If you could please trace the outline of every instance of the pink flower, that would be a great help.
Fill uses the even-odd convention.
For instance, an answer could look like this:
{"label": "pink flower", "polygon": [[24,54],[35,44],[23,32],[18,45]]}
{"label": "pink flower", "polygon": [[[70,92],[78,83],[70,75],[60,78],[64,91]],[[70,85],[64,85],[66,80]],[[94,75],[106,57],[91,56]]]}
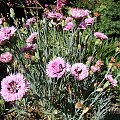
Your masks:
{"label": "pink flower", "polygon": [[109,81],[113,86],[117,86],[117,80],[113,79],[112,75],[108,74],[106,76],[105,74],[105,79]]}
{"label": "pink flower", "polygon": [[73,18],[77,19],[85,17],[89,15],[90,11],[88,10],[81,9],[75,8],[71,8],[69,12],[69,13]]}
{"label": "pink flower", "polygon": [[4,52],[6,53],[2,53],[0,56],[0,62],[7,63],[11,62],[13,58],[13,55],[9,52]]}
{"label": "pink flower", "polygon": [[49,62],[46,68],[46,73],[48,77],[54,78],[58,78],[58,79],[62,77],[68,69],[67,66],[69,65],[66,65],[66,63],[63,58],[59,57],[58,57],[54,59]]}
{"label": "pink flower", "polygon": [[66,0],[62,1],[64,0],[57,0],[57,10],[61,10],[61,8],[63,8],[65,6],[66,2]]}
{"label": "pink flower", "polygon": [[99,72],[102,65],[104,65],[103,62],[104,61],[98,60],[94,66],[91,66],[91,71],[95,73],[95,72]]}
{"label": "pink flower", "polygon": [[0,30],[0,45],[3,45],[6,41],[10,39],[11,35],[12,37],[13,35],[16,30],[14,26],[10,27],[2,27]]}
{"label": "pink flower", "polygon": [[81,22],[78,27],[78,29],[80,29],[85,30],[87,26],[88,25],[84,22]]}
{"label": "pink flower", "polygon": [[36,44],[28,43],[27,42],[26,46],[20,49],[21,52],[31,51],[36,49]]}
{"label": "pink flower", "polygon": [[108,39],[108,37],[103,33],[99,32],[95,32],[94,35],[96,38],[103,40],[104,39]]}
{"label": "pink flower", "polygon": [[104,66],[103,61],[99,60],[98,60],[95,65],[96,66],[100,66],[100,68],[103,64]]}
{"label": "pink flower", "polygon": [[9,38],[9,36],[6,36],[5,33],[0,31],[0,45],[3,45]]}
{"label": "pink flower", "polygon": [[26,90],[27,91],[29,86],[29,82],[26,82],[24,76],[22,74],[18,73],[16,74],[12,74],[8,76],[5,77],[7,78],[3,78],[3,80],[1,82],[1,88],[2,88],[0,93],[2,97],[3,97],[5,101],[9,102],[10,101],[20,100],[25,94]]}
{"label": "pink flower", "polygon": [[26,42],[30,43],[34,41],[35,40],[37,36],[37,32],[33,32],[26,40]]}
{"label": "pink flower", "polygon": [[0,31],[4,33],[6,37],[10,37],[13,36],[14,32],[15,34],[16,28],[13,26],[9,27],[2,27],[0,30]]}
{"label": "pink flower", "polygon": [[94,73],[98,71],[99,72],[100,71],[100,67],[98,66],[91,66],[91,71]]}
{"label": "pink flower", "polygon": [[69,31],[73,29],[74,27],[74,26],[73,22],[71,22],[67,23],[64,27],[63,30]]}
{"label": "pink flower", "polygon": [[87,66],[82,63],[76,63],[72,65],[71,70],[72,75],[78,80],[82,80],[86,78],[86,76],[87,78],[89,73],[88,72],[88,68],[86,67]]}
{"label": "pink flower", "polygon": [[47,18],[50,19],[55,19],[53,18],[59,19],[63,18],[63,15],[61,13],[53,12],[54,11],[50,12],[47,14]]}
{"label": "pink flower", "polygon": [[85,23],[88,25],[92,25],[94,22],[94,18],[90,17],[85,19]]}
{"label": "pink flower", "polygon": [[14,26],[10,27],[2,27],[0,30],[0,45],[3,45],[6,41],[10,39],[11,35],[12,37],[13,35],[16,30]]}
{"label": "pink flower", "polygon": [[35,17],[34,17],[27,19],[27,20],[24,26],[27,28],[31,25],[35,23],[36,21]]}
{"label": "pink flower", "polygon": [[93,61],[94,57],[93,56],[89,56],[87,60],[88,61],[90,62]]}
{"label": "pink flower", "polygon": [[65,24],[66,24],[73,21],[73,18],[71,17],[67,17],[65,20]]}

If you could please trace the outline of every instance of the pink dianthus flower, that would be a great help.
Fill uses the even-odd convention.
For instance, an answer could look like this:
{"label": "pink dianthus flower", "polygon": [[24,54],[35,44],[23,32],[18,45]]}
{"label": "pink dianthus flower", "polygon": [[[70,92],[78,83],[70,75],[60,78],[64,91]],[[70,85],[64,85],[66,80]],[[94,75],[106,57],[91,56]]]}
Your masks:
{"label": "pink dianthus flower", "polygon": [[47,14],[47,18],[50,19],[55,19],[53,18],[59,19],[63,18],[63,15],[61,13],[53,12],[54,11],[50,12]]}
{"label": "pink dianthus flower", "polygon": [[46,73],[48,77],[54,78],[58,78],[58,79],[62,77],[65,73],[66,71],[67,73],[68,68],[67,67],[68,65],[62,57],[58,57],[54,59],[49,62],[46,68]]}
{"label": "pink dianthus flower", "polygon": [[106,76],[105,74],[105,79],[109,81],[113,86],[117,86],[117,80],[113,79],[112,75],[108,74]]}
{"label": "pink dianthus flower", "polygon": [[37,36],[37,32],[35,32],[31,34],[26,40],[26,42],[30,43],[34,41],[35,40]]}
{"label": "pink dianthus flower", "polygon": [[90,17],[85,19],[85,23],[88,25],[92,25],[94,22],[94,18]]}
{"label": "pink dianthus flower", "polygon": [[103,64],[104,66],[103,61],[99,60],[98,60],[95,65],[96,66],[100,66],[100,68]]}
{"label": "pink dianthus flower", "polygon": [[27,28],[31,25],[35,23],[36,22],[36,18],[34,17],[28,19],[27,20],[24,26]]}
{"label": "pink dianthus flower", "polygon": [[97,39],[99,39],[104,40],[109,38],[103,33],[99,32],[95,32],[94,35]]}
{"label": "pink dianthus flower", "polygon": [[6,36],[5,33],[0,31],[0,45],[3,45],[9,38],[9,36]]}
{"label": "pink dianthus flower", "polygon": [[10,27],[2,27],[0,30],[0,45],[3,45],[6,41],[10,39],[11,35],[12,37],[13,35],[16,30],[14,26]]}
{"label": "pink dianthus flower", "polygon": [[74,79],[81,80],[82,80],[86,78],[87,76],[88,78],[88,73],[89,75],[87,66],[82,63],[76,63],[72,65],[71,70],[72,75],[76,78]]}
{"label": "pink dianthus flower", "polygon": [[87,26],[88,25],[84,22],[81,22],[78,27],[78,29],[80,29],[85,30]]}
{"label": "pink dianthus flower", "polygon": [[0,62],[7,63],[11,62],[13,58],[13,55],[9,52],[4,52],[6,53],[2,53],[0,56]]}
{"label": "pink dianthus flower", "polygon": [[98,71],[99,72],[100,71],[100,67],[98,66],[91,66],[91,71],[94,73]]}
{"label": "pink dianthus flower", "polygon": [[74,27],[74,26],[73,22],[69,22],[64,26],[63,30],[69,31],[73,29]]}
{"label": "pink dianthus flower", "polygon": [[95,72],[99,72],[102,65],[104,65],[103,62],[104,61],[98,60],[94,66],[91,66],[91,71],[95,73]]}
{"label": "pink dianthus flower", "polygon": [[62,1],[64,0],[57,0],[57,10],[61,10],[61,8],[63,8],[65,6],[66,2],[66,0]]}
{"label": "pink dianthus flower", "polygon": [[86,17],[89,15],[90,11],[88,10],[81,9],[75,8],[71,8],[69,12],[69,13],[73,18],[77,19],[81,18]]}
{"label": "pink dianthus flower", "polygon": [[25,94],[26,90],[27,91],[29,86],[29,82],[26,82],[24,76],[22,74],[18,73],[16,74],[12,74],[8,76],[5,77],[7,78],[3,78],[3,80],[1,82],[1,88],[2,88],[0,93],[2,97],[3,97],[5,101],[9,102],[10,101],[20,100]]}
{"label": "pink dianthus flower", "polygon": [[2,27],[0,30],[0,31],[4,33],[6,37],[8,37],[13,36],[14,32],[15,34],[16,28],[13,26],[9,27]]}
{"label": "pink dianthus flower", "polygon": [[67,17],[65,20],[65,24],[66,24],[73,21],[73,18],[71,17]]}

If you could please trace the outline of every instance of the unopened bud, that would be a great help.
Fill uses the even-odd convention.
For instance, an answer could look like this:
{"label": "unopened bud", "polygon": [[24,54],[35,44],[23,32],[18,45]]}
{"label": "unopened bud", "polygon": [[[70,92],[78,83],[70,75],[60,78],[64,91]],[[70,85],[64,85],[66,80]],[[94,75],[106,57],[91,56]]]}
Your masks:
{"label": "unopened bud", "polygon": [[102,43],[103,42],[99,39],[97,39],[95,43],[95,45],[101,45]]}
{"label": "unopened bud", "polygon": [[13,8],[10,8],[10,17],[13,18],[15,17],[15,13]]}

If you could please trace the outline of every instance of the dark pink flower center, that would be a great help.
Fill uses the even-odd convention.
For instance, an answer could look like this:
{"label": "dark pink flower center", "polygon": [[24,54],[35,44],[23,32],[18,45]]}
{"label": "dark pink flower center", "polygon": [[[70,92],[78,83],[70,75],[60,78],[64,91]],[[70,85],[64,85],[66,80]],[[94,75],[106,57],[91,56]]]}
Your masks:
{"label": "dark pink flower center", "polygon": [[7,31],[7,34],[10,34],[11,32],[11,30]]}
{"label": "dark pink flower center", "polygon": [[59,67],[55,62],[53,66],[52,66],[54,69],[54,74],[61,73],[64,69],[65,67],[62,66],[62,64],[59,64]]}
{"label": "dark pink flower center", "polygon": [[65,67],[62,66],[62,64],[59,64],[59,71],[56,73],[58,73],[62,72]]}
{"label": "dark pink flower center", "polygon": [[76,74],[79,74],[77,75],[81,74],[82,70],[83,69],[76,68],[75,70]]}
{"label": "dark pink flower center", "polygon": [[17,93],[21,86],[19,86],[16,82],[12,81],[11,83],[10,81],[8,88],[7,88],[10,92],[11,93]]}

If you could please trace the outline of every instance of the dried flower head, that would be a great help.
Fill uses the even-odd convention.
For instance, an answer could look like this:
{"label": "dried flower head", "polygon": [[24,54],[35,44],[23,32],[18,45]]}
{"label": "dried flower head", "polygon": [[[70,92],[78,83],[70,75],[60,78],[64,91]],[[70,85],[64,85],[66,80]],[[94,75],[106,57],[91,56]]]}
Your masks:
{"label": "dried flower head", "polygon": [[78,102],[75,104],[75,108],[78,109],[82,108],[83,107],[83,103],[82,102]]}
{"label": "dried flower head", "polygon": [[110,62],[111,63],[115,63],[116,61],[117,60],[113,57],[111,57]]}
{"label": "dried flower head", "polygon": [[119,69],[120,69],[120,62],[119,62],[114,65]]}

